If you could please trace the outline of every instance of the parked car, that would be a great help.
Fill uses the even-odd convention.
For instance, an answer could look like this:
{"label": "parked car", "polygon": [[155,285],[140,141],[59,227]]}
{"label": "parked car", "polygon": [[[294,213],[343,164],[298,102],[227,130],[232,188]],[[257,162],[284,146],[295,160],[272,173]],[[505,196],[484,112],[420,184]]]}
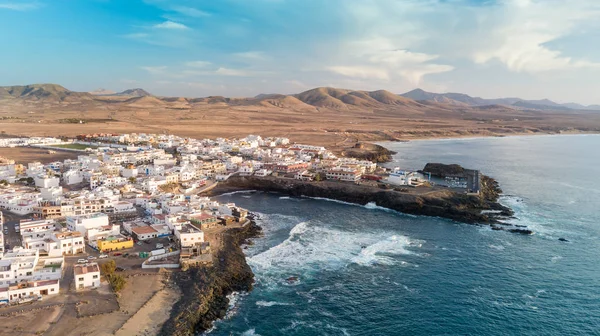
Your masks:
{"label": "parked car", "polygon": [[145,240],[144,243],[148,244],[152,244],[151,243],[149,240]]}
{"label": "parked car", "polygon": [[104,254],[100,254],[102,255],[99,255],[99,259],[109,258],[108,257],[108,255]]}
{"label": "parked car", "polygon": [[116,267],[116,269],[114,270],[121,272],[125,270],[124,268],[120,267]]}
{"label": "parked car", "polygon": [[88,258],[86,259],[90,260],[94,260],[98,259],[94,256],[88,256]]}
{"label": "parked car", "polygon": [[142,244],[141,240],[140,242],[139,240],[136,244],[139,246],[143,245]]}
{"label": "parked car", "polygon": [[165,246],[163,244],[159,243],[157,243],[156,246],[157,249],[163,248]]}
{"label": "parked car", "polygon": [[85,259],[78,259],[77,263],[87,263],[87,260]]}
{"label": "parked car", "polygon": [[114,254],[113,252],[113,256],[119,256],[123,254],[119,252],[115,252]]}

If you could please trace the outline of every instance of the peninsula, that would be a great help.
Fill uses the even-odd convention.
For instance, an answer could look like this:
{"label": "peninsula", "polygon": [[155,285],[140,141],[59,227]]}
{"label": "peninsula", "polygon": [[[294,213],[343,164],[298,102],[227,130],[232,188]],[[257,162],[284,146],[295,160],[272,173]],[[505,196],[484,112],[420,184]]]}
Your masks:
{"label": "peninsula", "polygon": [[498,203],[501,191],[498,182],[478,171],[454,165],[429,164],[421,171],[406,171],[401,167],[385,168],[377,163],[388,161],[393,153],[378,145],[359,143],[339,153],[315,144],[294,143],[288,138],[251,135],[241,138],[198,139],[165,134],[129,133],[125,134],[94,133],[68,137],[5,137],[0,139],[0,153],[16,156],[0,159],[0,205],[3,214],[0,232],[0,272],[22,271],[17,278],[0,282],[0,321],[17,329],[35,320],[34,331],[51,335],[69,335],[92,329],[123,336],[142,327],[148,334],[188,336],[210,329],[214,320],[225,317],[231,292],[251,292],[254,278],[241,246],[262,233],[250,209],[244,209],[232,203],[221,203],[211,197],[225,192],[248,190],[280,193],[297,197],[320,197],[362,205],[378,206],[408,214],[440,217],[467,224],[490,225],[493,229],[529,233],[526,228],[513,229],[501,220],[513,215],[512,210]]}

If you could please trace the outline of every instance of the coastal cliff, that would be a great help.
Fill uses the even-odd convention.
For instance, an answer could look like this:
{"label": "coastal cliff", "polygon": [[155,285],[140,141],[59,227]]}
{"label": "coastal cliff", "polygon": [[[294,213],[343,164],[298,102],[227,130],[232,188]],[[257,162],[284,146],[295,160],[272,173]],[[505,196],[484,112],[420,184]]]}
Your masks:
{"label": "coastal cliff", "polygon": [[234,292],[251,291],[253,287],[254,275],[246,262],[246,258],[240,246],[248,239],[261,234],[261,229],[252,221],[251,223],[242,228],[236,228],[228,230],[222,233],[222,246],[217,247],[218,251],[214,257],[214,267],[193,267],[186,271],[174,273],[173,279],[180,288],[183,294],[181,298],[174,306],[170,318],[163,326],[159,335],[192,336],[212,328],[213,321],[225,317],[229,303],[227,296]]}
{"label": "coastal cliff", "polygon": [[242,190],[252,190],[281,193],[291,196],[321,197],[363,205],[370,203],[407,214],[441,217],[469,224],[496,224],[500,223],[499,219],[513,214],[512,210],[498,203],[498,197],[501,192],[496,181],[488,176],[482,177],[481,195],[470,195],[453,191],[447,188],[423,189],[385,189],[379,187],[334,181],[308,182],[285,178],[248,176],[250,177],[234,176],[219,185],[210,192],[214,195],[226,192]]}

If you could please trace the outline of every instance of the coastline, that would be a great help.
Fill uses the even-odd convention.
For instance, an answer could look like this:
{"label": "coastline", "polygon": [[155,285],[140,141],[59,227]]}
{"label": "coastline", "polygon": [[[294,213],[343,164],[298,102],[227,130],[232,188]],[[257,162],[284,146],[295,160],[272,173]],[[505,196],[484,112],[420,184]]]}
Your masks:
{"label": "coastline", "polygon": [[194,267],[173,275],[173,281],[180,289],[183,294],[173,307],[170,315],[158,334],[168,336],[193,336],[211,329],[214,321],[225,317],[229,304],[228,296],[234,292],[249,292],[253,289],[254,275],[246,261],[246,257],[241,247],[249,239],[262,235],[262,230],[253,220],[241,228],[231,228],[218,235],[221,245],[213,256],[213,266],[207,267]]}
{"label": "coastline", "polygon": [[387,143],[405,143],[427,141],[462,141],[479,140],[495,138],[513,138],[544,137],[552,137],[575,136],[600,136],[600,132],[563,132],[561,133],[513,133],[501,135],[474,135],[470,136],[468,135],[464,136],[460,135],[453,137],[418,137],[394,140],[380,140],[372,141],[371,143],[382,146]]}
{"label": "coastline", "polygon": [[312,182],[270,177],[252,177],[233,176],[212,190],[210,194],[212,196],[233,192],[253,190],[279,193],[295,197],[318,197],[361,205],[371,204],[410,215],[419,215],[444,218],[458,222],[476,225],[497,225],[504,224],[501,220],[513,215],[512,210],[497,202],[501,191],[496,181],[488,177],[484,177],[482,192],[480,196],[462,194],[448,189],[441,189],[425,192],[419,192],[414,189],[410,191],[400,191],[392,189],[386,189],[349,183],[328,181]]}

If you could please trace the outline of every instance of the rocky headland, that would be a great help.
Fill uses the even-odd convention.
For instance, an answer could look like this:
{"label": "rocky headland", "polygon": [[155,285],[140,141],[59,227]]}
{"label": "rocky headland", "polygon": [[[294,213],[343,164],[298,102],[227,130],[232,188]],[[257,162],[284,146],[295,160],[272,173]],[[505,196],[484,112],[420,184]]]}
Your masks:
{"label": "rocky headland", "polygon": [[372,203],[382,207],[408,214],[439,217],[470,224],[481,224],[485,225],[500,224],[502,219],[513,215],[513,211],[497,202],[501,191],[497,182],[492,178],[484,176],[481,182],[482,186],[480,195],[471,195],[441,187],[427,188],[392,188],[383,186],[379,187],[334,181],[326,181],[312,182],[276,177],[234,176],[221,183],[211,191],[212,195],[241,190],[254,190],[268,192],[274,192],[297,197],[322,197],[362,205]]}
{"label": "rocky headland", "polygon": [[382,146],[376,144],[364,142],[358,142],[354,146],[345,149],[340,152],[342,156],[350,157],[359,159],[364,160],[372,161],[378,163],[383,163],[388,162],[392,160],[392,155],[397,154]]}
{"label": "rocky headland", "polygon": [[228,295],[234,292],[247,292],[253,289],[254,275],[246,262],[246,258],[240,246],[249,239],[262,234],[261,228],[254,223],[254,221],[241,228],[232,228],[222,233],[221,242],[222,246],[216,247],[217,252],[213,258],[214,265],[210,267],[195,267],[174,274],[173,278],[183,294],[181,298],[174,306],[170,317],[161,330],[160,335],[179,336],[192,336],[210,329],[214,321],[225,317],[229,304]]}

